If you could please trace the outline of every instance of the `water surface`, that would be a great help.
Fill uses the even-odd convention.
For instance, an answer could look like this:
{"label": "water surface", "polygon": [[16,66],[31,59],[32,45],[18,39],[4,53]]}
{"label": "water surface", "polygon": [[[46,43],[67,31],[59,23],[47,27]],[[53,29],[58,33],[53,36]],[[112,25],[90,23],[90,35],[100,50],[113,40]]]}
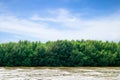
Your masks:
{"label": "water surface", "polygon": [[120,67],[0,67],[0,80],[120,80]]}

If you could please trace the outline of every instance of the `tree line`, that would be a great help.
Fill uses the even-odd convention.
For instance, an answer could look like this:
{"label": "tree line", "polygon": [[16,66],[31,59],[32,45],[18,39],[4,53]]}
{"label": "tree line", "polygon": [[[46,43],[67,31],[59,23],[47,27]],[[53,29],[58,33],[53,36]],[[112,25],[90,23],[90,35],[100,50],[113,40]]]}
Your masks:
{"label": "tree line", "polygon": [[92,40],[74,40],[68,41],[70,40],[65,40],[49,41],[45,43],[41,43],[40,41],[33,42],[27,41],[28,40],[22,41],[21,40],[18,42],[0,43],[0,66],[120,66],[120,42],[111,42],[105,41],[107,42]]}

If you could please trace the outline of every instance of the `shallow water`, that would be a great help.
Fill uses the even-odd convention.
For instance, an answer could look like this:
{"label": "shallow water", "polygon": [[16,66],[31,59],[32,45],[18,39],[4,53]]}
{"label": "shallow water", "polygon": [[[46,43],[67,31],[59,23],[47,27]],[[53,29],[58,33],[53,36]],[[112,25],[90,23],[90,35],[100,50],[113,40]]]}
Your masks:
{"label": "shallow water", "polygon": [[120,67],[0,67],[0,80],[120,80]]}

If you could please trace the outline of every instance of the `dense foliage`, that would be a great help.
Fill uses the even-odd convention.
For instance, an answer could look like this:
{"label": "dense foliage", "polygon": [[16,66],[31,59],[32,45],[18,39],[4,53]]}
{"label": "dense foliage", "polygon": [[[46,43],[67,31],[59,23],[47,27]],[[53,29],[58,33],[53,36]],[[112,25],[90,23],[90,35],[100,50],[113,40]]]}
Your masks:
{"label": "dense foliage", "polygon": [[86,40],[77,41],[79,40],[73,41],[75,40],[70,41],[66,40],[59,40],[57,41],[49,41],[45,43],[38,42],[20,41],[16,43],[15,42],[3,43],[0,44],[0,66],[120,66],[120,42],[110,42],[106,41],[106,42],[90,40]]}

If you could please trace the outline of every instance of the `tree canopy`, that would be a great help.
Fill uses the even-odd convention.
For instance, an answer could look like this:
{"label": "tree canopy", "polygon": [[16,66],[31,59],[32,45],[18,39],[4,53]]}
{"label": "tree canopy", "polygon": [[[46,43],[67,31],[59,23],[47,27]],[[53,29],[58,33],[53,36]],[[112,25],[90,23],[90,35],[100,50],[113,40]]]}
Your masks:
{"label": "tree canopy", "polygon": [[49,41],[45,43],[41,43],[40,41],[33,42],[27,41],[11,42],[7,43],[0,43],[0,66],[120,66],[120,42],[111,42],[105,41],[107,42],[92,40],[70,40],[72,41],[64,40],[59,40],[55,41]]}

